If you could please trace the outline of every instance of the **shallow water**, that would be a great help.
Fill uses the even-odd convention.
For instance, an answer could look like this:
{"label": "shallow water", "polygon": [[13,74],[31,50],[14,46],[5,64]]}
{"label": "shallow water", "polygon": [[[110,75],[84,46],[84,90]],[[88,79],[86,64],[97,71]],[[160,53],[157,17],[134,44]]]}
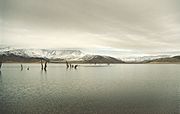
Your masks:
{"label": "shallow water", "polygon": [[[180,83],[180,65],[175,65],[167,64],[169,65],[151,64],[135,64],[105,65],[81,65],[77,70],[73,69],[66,69],[65,65],[53,64],[48,64],[47,72],[43,71],[42,72],[39,64],[24,64],[24,70],[21,71],[20,64],[3,64],[0,75],[0,113],[3,114],[48,114],[178,114],[180,111]],[[31,70],[25,70],[29,66]]]}

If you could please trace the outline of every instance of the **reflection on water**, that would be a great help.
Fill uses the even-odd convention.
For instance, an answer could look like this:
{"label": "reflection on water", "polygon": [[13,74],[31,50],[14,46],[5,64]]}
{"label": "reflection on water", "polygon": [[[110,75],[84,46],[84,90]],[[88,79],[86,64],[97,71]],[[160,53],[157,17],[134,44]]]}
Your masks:
{"label": "reflection on water", "polygon": [[2,73],[0,69],[0,83],[2,83]]}
{"label": "reflection on water", "polygon": [[42,81],[47,81],[47,70],[45,71],[41,70],[40,73],[41,71],[40,78]]}
{"label": "reflection on water", "polygon": [[179,93],[179,76],[180,74],[179,65],[107,65],[82,65],[77,68],[79,69],[66,69],[66,65],[50,64],[48,65],[48,69],[46,72],[41,70],[39,64],[24,64],[24,68],[30,67],[30,70],[19,70],[19,64],[4,64],[2,69],[3,75],[0,72],[0,113],[5,114],[22,114],[70,114],[179,114],[179,102],[180,98]]}

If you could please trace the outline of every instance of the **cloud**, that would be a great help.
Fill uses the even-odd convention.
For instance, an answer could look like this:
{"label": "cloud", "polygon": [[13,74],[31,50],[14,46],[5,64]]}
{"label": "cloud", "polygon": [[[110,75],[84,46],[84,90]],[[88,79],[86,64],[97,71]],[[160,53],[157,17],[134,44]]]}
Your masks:
{"label": "cloud", "polygon": [[180,27],[179,0],[134,0],[136,1],[128,0],[59,0],[0,0],[3,5],[1,8],[0,22],[2,26],[0,28],[2,35],[0,39],[2,45],[8,45],[20,47],[37,48],[97,48],[101,49],[106,48],[111,50],[116,49],[131,50],[135,52],[140,51],[143,53],[151,53],[155,51],[162,52],[166,50],[180,50]]}

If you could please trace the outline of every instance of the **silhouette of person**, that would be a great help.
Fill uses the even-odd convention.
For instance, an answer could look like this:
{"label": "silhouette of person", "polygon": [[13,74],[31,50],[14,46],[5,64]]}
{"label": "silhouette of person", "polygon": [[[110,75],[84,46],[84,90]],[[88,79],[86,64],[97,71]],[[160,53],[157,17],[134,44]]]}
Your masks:
{"label": "silhouette of person", "polygon": [[2,66],[2,62],[0,62],[0,70]]}
{"label": "silhouette of person", "polygon": [[78,65],[77,66],[76,64],[74,68],[77,69]]}
{"label": "silhouette of person", "polygon": [[69,65],[67,61],[66,62],[66,68],[69,68]]}
{"label": "silhouette of person", "polygon": [[43,70],[43,60],[41,58],[41,70]]}
{"label": "silhouette of person", "polygon": [[23,69],[23,65],[21,63],[21,72]]}
{"label": "silhouette of person", "polygon": [[0,56],[0,69],[1,69],[3,61],[3,56],[4,55]]}
{"label": "silhouette of person", "polygon": [[44,67],[45,72],[47,69],[47,64],[48,62],[46,60]]}

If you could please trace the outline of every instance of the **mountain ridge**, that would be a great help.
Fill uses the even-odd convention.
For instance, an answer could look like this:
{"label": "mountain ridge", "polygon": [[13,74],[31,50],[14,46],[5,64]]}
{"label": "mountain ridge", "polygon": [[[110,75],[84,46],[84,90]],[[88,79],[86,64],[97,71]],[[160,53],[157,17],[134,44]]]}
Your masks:
{"label": "mountain ridge", "polygon": [[149,61],[145,61],[148,63],[180,63],[180,56],[175,56],[171,57],[161,58]]}
{"label": "mountain ridge", "polygon": [[122,60],[118,59],[115,58],[110,56],[94,55],[86,54],[79,50],[63,50],[57,49],[59,50],[47,49],[12,49],[10,50],[0,50],[0,55],[3,56],[5,62],[38,62],[42,59],[50,62],[57,63],[63,63],[66,61],[74,62],[87,63],[124,63]]}

